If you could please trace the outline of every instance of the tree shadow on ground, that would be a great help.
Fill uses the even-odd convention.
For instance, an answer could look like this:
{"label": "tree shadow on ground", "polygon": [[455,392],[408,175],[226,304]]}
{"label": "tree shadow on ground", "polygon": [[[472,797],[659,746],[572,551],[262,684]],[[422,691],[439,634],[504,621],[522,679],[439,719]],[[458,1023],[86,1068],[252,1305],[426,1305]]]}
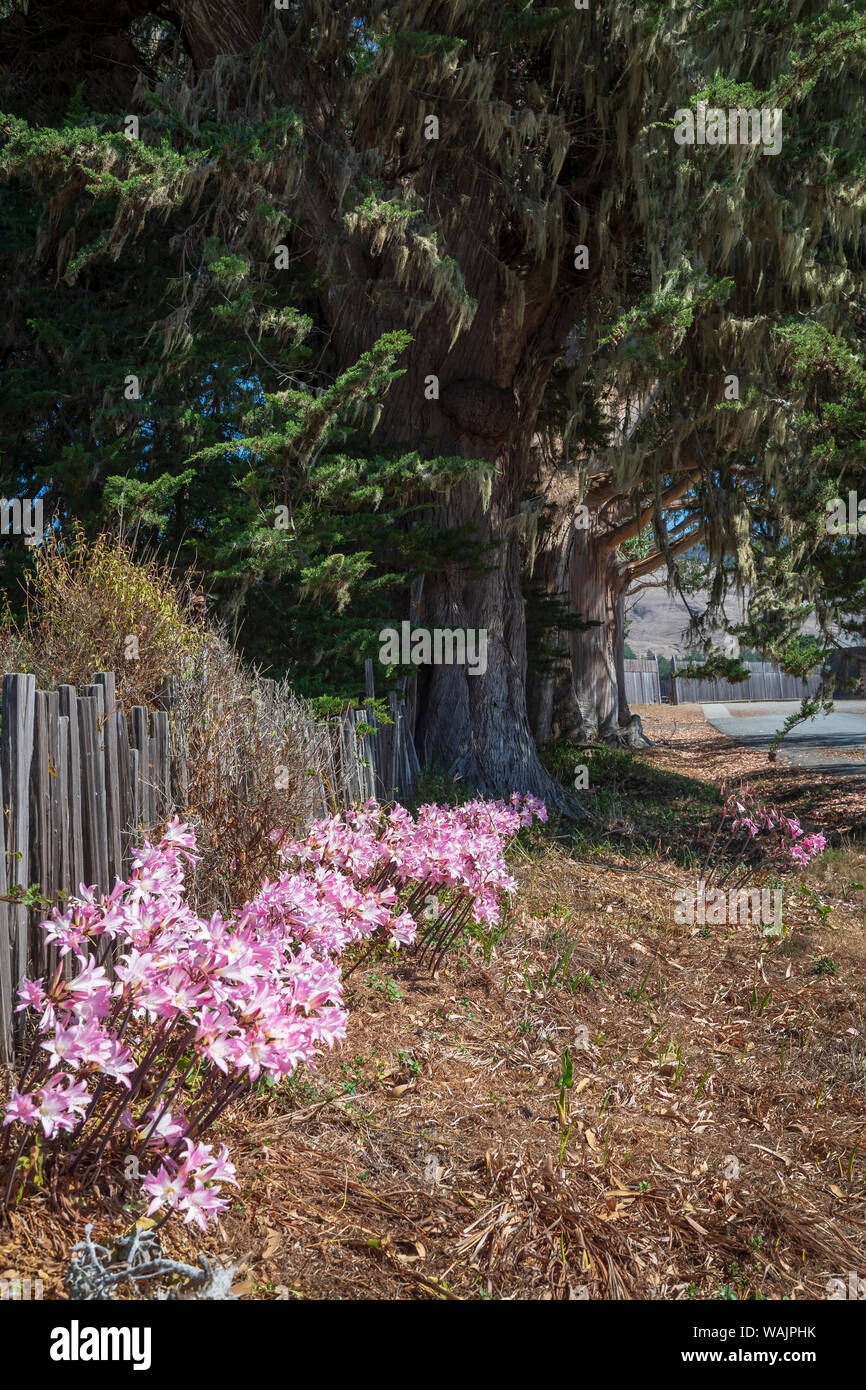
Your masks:
{"label": "tree shadow on ground", "polygon": [[[594,856],[607,852],[626,853],[632,858],[666,858],[673,864],[692,869],[709,855],[718,868],[741,855],[736,847],[726,850],[726,835],[716,836],[722,813],[721,774],[717,781],[653,764],[651,753],[596,746],[580,748],[565,740],[545,750],[547,765],[557,778],[578,787],[576,794],[592,818],[570,833],[579,854]],[[866,836],[866,821],[861,808],[859,824],[840,797],[840,779],[801,768],[767,764],[766,769],[742,773],[741,777],[726,777],[729,788],[741,781],[748,783],[761,799],[775,804],[801,819],[806,830],[823,829],[830,843],[846,838]],[[730,741],[722,737],[701,742],[702,766],[709,768],[715,754],[731,753]],[[863,789],[854,785],[855,801],[863,802]]]}

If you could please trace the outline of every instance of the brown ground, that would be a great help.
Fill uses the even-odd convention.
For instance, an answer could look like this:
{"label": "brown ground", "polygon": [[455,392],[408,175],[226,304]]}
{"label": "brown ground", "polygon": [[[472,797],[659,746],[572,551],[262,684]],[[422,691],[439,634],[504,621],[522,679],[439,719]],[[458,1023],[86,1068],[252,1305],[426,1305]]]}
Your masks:
{"label": "brown ground", "polygon": [[866,761],[866,748],[846,747],[842,753],[839,749],[828,748],[821,750],[820,756],[830,759],[836,759],[841,756],[847,759],[860,762]]}
{"label": "brown ground", "polygon": [[[719,783],[759,782],[762,796],[795,808],[817,826],[834,829],[841,837],[849,833],[861,834],[866,826],[866,787],[860,778],[843,779],[837,774],[819,775],[816,770],[788,763],[782,749],[773,765],[769,763],[766,752],[739,746],[731,739],[708,725],[698,703],[678,706],[660,705],[638,707],[645,733],[653,742],[650,759],[654,766]],[[858,751],[846,748],[843,757],[855,756]],[[838,752],[828,751],[827,756],[839,756]]]}
{"label": "brown ground", "polygon": [[[435,980],[414,980],[383,962],[359,969],[350,981],[351,1016],[347,1045],[285,1094],[255,1095],[236,1111],[225,1135],[239,1168],[243,1194],[218,1234],[201,1243],[179,1229],[165,1242],[179,1254],[203,1248],[247,1261],[235,1289],[252,1298],[825,1298],[827,1279],[866,1272],[866,889],[866,853],[851,836],[862,826],[864,788],[767,765],[766,755],[743,752],[706,725],[697,707],[651,707],[641,711],[653,747],[620,776],[606,843],[575,842],[565,830],[514,848],[519,894],[500,939],[465,943]],[[675,926],[672,893],[692,880],[668,846],[647,853],[646,780],[660,772],[710,782],[762,779],[762,792],[796,807],[807,823],[834,831],[836,848],[805,874],[808,890],[785,901],[785,937],[768,941],[750,927]],[[0,1273],[40,1274],[56,1298],[67,1250],[90,1218],[102,1235],[135,1219],[107,1199],[57,1212],[42,1198],[25,1201],[0,1252]],[[564,1128],[557,1112],[564,1047],[575,1063]]]}

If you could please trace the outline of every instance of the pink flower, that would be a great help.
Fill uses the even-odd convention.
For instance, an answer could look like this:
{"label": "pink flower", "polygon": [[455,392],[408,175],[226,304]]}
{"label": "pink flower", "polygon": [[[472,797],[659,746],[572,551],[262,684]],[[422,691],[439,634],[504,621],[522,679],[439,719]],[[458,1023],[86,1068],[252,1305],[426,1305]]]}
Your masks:
{"label": "pink flower", "polygon": [[67,1028],[60,1026],[56,1029],[54,1035],[40,1046],[49,1053],[49,1062],[52,1069],[64,1065],[74,1068],[98,1054],[100,1037],[98,1023],[94,1019],[85,1024],[76,1024]]}
{"label": "pink flower", "polygon": [[51,1138],[58,1132],[71,1130],[76,1126],[78,1117],[86,1108],[91,1098],[84,1083],[75,1084],[66,1073],[60,1073],[49,1084],[37,1091],[36,1096],[38,1102],[37,1117],[47,1138]]}
{"label": "pink flower", "polygon": [[417,927],[414,920],[408,912],[403,912],[390,922],[390,942],[398,948],[400,944],[409,945],[413,943],[417,934]]}
{"label": "pink flower", "polygon": [[803,841],[803,846],[812,857],[822,852],[826,849],[826,839],[823,833],[817,832],[813,834],[806,835]]}
{"label": "pink flower", "polygon": [[39,1114],[39,1094],[21,1094],[13,1087],[11,1093],[11,1097],[5,1108],[5,1117],[2,1125],[7,1125],[15,1121],[19,1121],[26,1125],[34,1124]]}
{"label": "pink flower", "polygon": [[186,1152],[180,1171],[186,1179],[191,1178],[200,1181],[227,1181],[237,1186],[235,1166],[228,1161],[228,1148],[223,1145],[218,1156],[214,1158],[211,1145],[184,1140]]}
{"label": "pink flower", "polygon": [[162,835],[162,844],[186,850],[190,859],[195,857],[196,844],[195,835],[186,823],[182,823],[178,816],[174,816],[164,828]]}
{"label": "pink flower", "polygon": [[148,1112],[146,1116],[147,1122],[141,1130],[142,1138],[146,1139],[147,1147],[158,1148],[164,1147],[170,1149],[184,1134],[186,1123],[177,1113],[173,1114],[170,1108],[160,1112],[160,1108]]}
{"label": "pink flower", "polygon": [[24,979],[19,987],[18,996],[21,1001],[17,1008],[16,1012],[32,1007],[38,1009],[42,1008],[47,996],[42,982],[38,980],[34,981]]}
{"label": "pink flower", "polygon": [[185,1223],[195,1222],[202,1230],[206,1230],[209,1218],[214,1217],[227,1208],[228,1202],[220,1197],[215,1189],[206,1187],[203,1183],[197,1182],[192,1190],[184,1189],[176,1208],[186,1212]]}
{"label": "pink flower", "polygon": [[320,1010],[314,1026],[316,1039],[331,1048],[334,1044],[345,1040],[348,1016],[344,1010],[336,1008]]}
{"label": "pink flower", "polygon": [[141,1181],[146,1193],[152,1199],[147,1209],[148,1216],[166,1204],[173,1210],[177,1209],[183,1189],[182,1181],[163,1164],[156,1172],[145,1176]]}
{"label": "pink flower", "polygon": [[76,959],[80,966],[79,973],[70,980],[63,982],[59,989],[58,1007],[72,1010],[82,1020],[92,1017],[105,1017],[110,1011],[111,987],[107,979],[105,968],[97,965],[92,957],[76,955]]}

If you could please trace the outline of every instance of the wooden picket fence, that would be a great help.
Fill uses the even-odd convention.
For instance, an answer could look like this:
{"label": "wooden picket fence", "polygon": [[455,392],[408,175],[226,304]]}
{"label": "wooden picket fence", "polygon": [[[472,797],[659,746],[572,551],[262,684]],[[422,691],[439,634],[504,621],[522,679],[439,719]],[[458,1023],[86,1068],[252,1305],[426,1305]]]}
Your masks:
{"label": "wooden picket fence", "polygon": [[307,722],[301,725],[301,733],[310,749],[310,764],[317,769],[316,811],[324,815],[366,800],[407,802],[413,797],[420,768],[404,702],[392,691],[387,698],[389,722],[379,721],[372,705],[346,711],[340,719]]}
{"label": "wooden picket fence", "polygon": [[[22,900],[33,887],[49,902],[61,904],[84,883],[105,892],[128,873],[135,843],[174,812],[186,813],[188,780],[184,731],[172,717],[174,684],[167,680],[159,711],[136,705],[126,712],[117,702],[115,674],[101,671],[88,686],[61,685],[57,691],[38,691],[34,675],[8,674],[3,677],[0,723],[0,1062],[11,1060],[16,989],[23,975],[42,975],[57,968],[57,956],[37,928],[47,911]],[[310,814],[327,814],[366,799],[407,801],[412,798],[419,768],[404,703],[393,693],[388,699],[390,723],[379,725],[373,707],[346,711],[341,718],[321,722],[302,715],[291,732],[302,742],[314,779]],[[256,680],[256,699],[263,712],[276,701],[275,682]],[[368,663],[367,692],[373,701],[372,666]],[[242,777],[242,773],[227,767],[225,777]],[[373,726],[366,734],[358,725]]]}

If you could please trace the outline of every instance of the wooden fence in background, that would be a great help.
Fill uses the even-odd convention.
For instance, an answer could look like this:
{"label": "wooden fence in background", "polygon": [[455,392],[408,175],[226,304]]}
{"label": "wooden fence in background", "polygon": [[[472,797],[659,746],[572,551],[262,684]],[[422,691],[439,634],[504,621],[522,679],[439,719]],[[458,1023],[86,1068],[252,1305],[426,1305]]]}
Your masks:
{"label": "wooden fence in background", "polygon": [[673,658],[672,698],[674,703],[723,703],[755,701],[802,700],[804,694],[814,695],[820,686],[820,672],[810,673],[805,682],[798,677],[787,675],[780,667],[768,662],[743,662],[744,666],[750,671],[750,679],[735,684],[724,680],[695,680],[682,677],[676,671],[676,662]]}
{"label": "wooden fence in background", "polygon": [[[672,658],[672,676],[660,678],[657,659],[642,658],[624,660],[626,698],[630,705],[659,703],[668,698],[674,703],[724,703],[775,700],[801,700],[806,692],[813,696],[819,687],[821,675],[817,672],[810,675],[805,683],[800,678],[788,675],[770,662],[743,662],[751,674],[748,680],[738,683],[721,680],[697,680],[684,678],[676,673],[676,659]],[[864,676],[864,692],[866,692],[866,676]],[[866,673],[866,660],[862,666]]]}
{"label": "wooden fence in background", "polygon": [[628,705],[661,703],[661,693],[658,663],[657,659],[624,659],[625,689]]}
{"label": "wooden fence in background", "polygon": [[[37,927],[47,910],[22,900],[33,887],[48,901],[61,904],[84,883],[106,893],[129,872],[134,844],[176,811],[182,815],[188,810],[184,730],[172,721],[173,686],[167,681],[159,711],[136,705],[127,711],[118,705],[114,673],[100,672],[88,686],[63,685],[56,691],[37,691],[34,675],[4,675],[0,713],[0,1061],[10,1061],[17,987],[23,975],[41,975],[57,967],[56,954]],[[340,718],[323,722],[303,717],[291,733],[302,742],[316,781],[311,813],[327,814],[362,800],[411,799],[419,768],[403,702],[393,693],[388,700],[390,724],[379,724],[373,709],[372,664],[367,667],[368,709],[349,710]],[[255,696],[263,709],[275,702],[275,682],[258,679]]]}

